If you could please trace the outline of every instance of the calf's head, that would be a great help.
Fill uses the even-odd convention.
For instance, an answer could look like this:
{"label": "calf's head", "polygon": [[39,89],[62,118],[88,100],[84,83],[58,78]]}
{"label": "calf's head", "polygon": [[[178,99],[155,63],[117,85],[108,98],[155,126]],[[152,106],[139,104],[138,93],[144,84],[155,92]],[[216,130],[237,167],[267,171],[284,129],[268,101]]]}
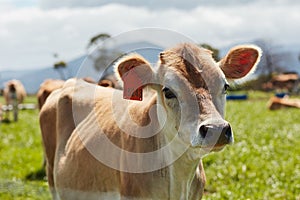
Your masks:
{"label": "calf's head", "polygon": [[124,81],[125,75],[134,69],[134,74],[131,78],[137,77],[142,84],[137,87],[148,85],[157,91],[157,103],[161,109],[157,109],[157,114],[160,122],[163,122],[164,129],[170,138],[174,137],[178,134],[182,141],[188,145],[194,147],[199,147],[210,150],[221,150],[225,145],[233,142],[233,134],[230,124],[224,118],[226,91],[229,86],[227,81],[242,78],[255,68],[260,59],[261,51],[258,47],[251,45],[238,46],[230,50],[226,56],[218,62],[213,59],[210,51],[192,44],[181,44],[177,46],[160,53],[158,65],[155,69],[143,58],[138,55],[130,55],[122,59],[117,66],[117,71]]}

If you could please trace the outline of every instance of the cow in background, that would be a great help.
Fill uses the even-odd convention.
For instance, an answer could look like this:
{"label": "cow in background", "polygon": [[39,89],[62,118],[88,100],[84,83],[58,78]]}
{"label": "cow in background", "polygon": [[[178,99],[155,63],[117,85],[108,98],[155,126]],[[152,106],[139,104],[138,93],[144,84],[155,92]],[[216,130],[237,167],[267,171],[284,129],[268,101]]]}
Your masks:
{"label": "cow in background", "polygon": [[[44,104],[49,95],[55,90],[61,88],[65,82],[65,81],[58,79],[46,79],[40,86],[39,90],[37,93],[38,105],[39,109],[41,109],[43,104]],[[84,77],[83,80],[89,83],[96,84],[96,82],[92,79],[94,78],[88,77]]]}
{"label": "cow in background", "polygon": [[98,82],[98,85],[105,87],[109,87],[121,90],[123,89],[123,86],[120,80],[115,76],[114,65],[111,65],[107,68],[106,68]]}
{"label": "cow in background", "polygon": [[[46,100],[51,93],[60,88],[63,87],[63,86],[65,82],[64,80],[56,79],[46,79],[40,86],[40,87],[37,93],[38,105],[38,107],[41,111],[42,106],[45,104]],[[82,79],[89,83],[96,84],[96,82],[90,77],[86,77]],[[44,158],[43,163],[43,169],[46,165],[46,161]],[[48,136],[51,137],[55,138],[55,136]]]}
{"label": "cow in background", "polygon": [[283,97],[285,98],[271,97],[268,103],[268,108],[271,110],[277,110],[283,108],[300,108],[300,99],[291,99],[287,96]]}
{"label": "cow in background", "polygon": [[18,80],[11,80],[6,83],[3,93],[3,95],[5,99],[7,107],[6,112],[6,119],[9,120],[9,109],[12,105],[12,109],[14,114],[14,121],[17,121],[18,119],[18,105],[22,103],[23,103],[24,100],[26,96],[26,91],[22,83]]}
{"label": "cow in background", "polygon": [[45,102],[48,97],[53,91],[62,87],[65,81],[57,79],[46,79],[40,86],[39,91],[37,93],[38,104],[38,108],[41,109]]}
{"label": "cow in background", "polygon": [[274,76],[269,82],[263,84],[262,87],[263,89],[268,91],[271,90],[283,91],[291,93],[295,93],[297,94],[300,92],[299,89],[300,80],[299,75],[295,72],[288,72]]}
{"label": "cow in background", "polygon": [[277,89],[286,90],[290,92],[296,92],[299,84],[299,75],[296,73],[284,73],[286,74],[281,74],[276,76],[272,78],[271,82],[273,86],[274,89]]}

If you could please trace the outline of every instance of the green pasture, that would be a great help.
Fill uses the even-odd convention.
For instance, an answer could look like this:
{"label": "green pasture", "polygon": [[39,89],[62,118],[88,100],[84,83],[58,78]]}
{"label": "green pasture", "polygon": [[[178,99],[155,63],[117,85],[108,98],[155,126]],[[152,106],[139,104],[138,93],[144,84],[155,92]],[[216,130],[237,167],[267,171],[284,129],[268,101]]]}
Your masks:
{"label": "green pasture", "polygon": [[[246,101],[228,101],[226,109],[226,119],[230,121],[234,131],[235,137],[235,144],[220,152],[210,154],[203,159],[207,178],[206,189],[204,199],[208,200],[223,199],[251,199],[255,200],[262,199],[270,200],[277,199],[293,199],[300,200],[300,110],[296,109],[283,109],[275,111],[268,111],[266,104],[271,94],[267,94],[258,92],[248,92],[250,99]],[[19,122],[3,123],[0,124],[0,199],[3,200],[9,199],[13,200],[18,199],[41,199],[45,200],[50,199],[47,183],[41,170],[43,156],[41,142],[38,120],[38,110],[21,110],[19,114]],[[27,103],[36,103],[36,97],[27,97]],[[3,103],[3,99],[0,97],[0,102]]]}

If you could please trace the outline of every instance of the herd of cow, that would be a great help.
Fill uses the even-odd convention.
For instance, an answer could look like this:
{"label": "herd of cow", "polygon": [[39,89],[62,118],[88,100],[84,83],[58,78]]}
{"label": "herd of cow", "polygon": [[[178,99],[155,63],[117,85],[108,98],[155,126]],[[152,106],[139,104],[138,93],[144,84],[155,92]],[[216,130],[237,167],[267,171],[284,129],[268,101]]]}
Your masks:
{"label": "herd of cow", "polygon": [[[233,143],[233,134],[230,124],[224,118],[226,91],[228,87],[228,81],[241,78],[253,71],[261,56],[261,51],[257,46],[251,45],[236,46],[219,62],[215,62],[210,51],[192,44],[184,43],[161,52],[156,66],[152,66],[149,62],[139,55],[131,54],[120,58],[115,65],[115,74],[110,78],[102,78],[97,85],[74,77],[68,81],[52,80],[47,80],[40,87],[38,94],[38,102],[40,110],[39,118],[45,155],[48,183],[53,199],[201,199],[204,191],[205,175],[201,160],[203,156],[211,151],[220,151],[228,144]],[[15,85],[10,91],[19,91]]]}

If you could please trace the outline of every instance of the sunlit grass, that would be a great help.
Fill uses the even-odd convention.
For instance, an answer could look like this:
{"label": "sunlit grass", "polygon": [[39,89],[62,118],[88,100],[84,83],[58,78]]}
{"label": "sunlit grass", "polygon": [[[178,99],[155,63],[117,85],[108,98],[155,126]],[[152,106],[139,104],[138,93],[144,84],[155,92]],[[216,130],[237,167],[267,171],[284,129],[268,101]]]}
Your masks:
{"label": "sunlit grass", "polygon": [[[50,199],[47,183],[43,177],[33,176],[39,173],[42,166],[43,151],[42,150],[40,132],[38,122],[38,110],[21,110],[19,113],[19,118],[18,122],[9,122],[1,123],[0,128],[0,199],[9,199],[13,200],[18,199]],[[35,97],[28,97],[25,103],[35,103]],[[2,98],[1,101],[3,103]]]}
{"label": "sunlit grass", "polygon": [[269,111],[266,105],[269,95],[258,94],[250,93],[251,98],[247,101],[228,101],[226,119],[231,122],[235,136],[235,144],[226,148],[224,151],[213,154],[203,158],[207,177],[207,188],[208,192],[204,199],[300,199],[300,109],[284,109],[276,111]]}
{"label": "sunlit grass", "polygon": [[[267,199],[300,199],[300,110],[296,109],[284,109],[276,111],[268,111],[266,104],[269,98],[273,94],[268,94],[257,92],[248,92],[249,100],[245,101],[228,101],[226,111],[226,119],[231,123],[235,136],[235,143],[221,152],[211,154],[203,159],[207,178],[206,191],[204,199],[208,200],[223,199]],[[21,199],[19,200],[28,199],[50,199],[50,195],[48,189],[46,180],[39,178],[27,178],[33,174],[38,173],[42,165],[42,159],[43,155],[42,150],[40,132],[38,122],[38,110],[21,110],[18,122],[2,123],[0,127],[0,199]],[[26,100],[27,103],[36,103],[35,97],[31,97]]]}

